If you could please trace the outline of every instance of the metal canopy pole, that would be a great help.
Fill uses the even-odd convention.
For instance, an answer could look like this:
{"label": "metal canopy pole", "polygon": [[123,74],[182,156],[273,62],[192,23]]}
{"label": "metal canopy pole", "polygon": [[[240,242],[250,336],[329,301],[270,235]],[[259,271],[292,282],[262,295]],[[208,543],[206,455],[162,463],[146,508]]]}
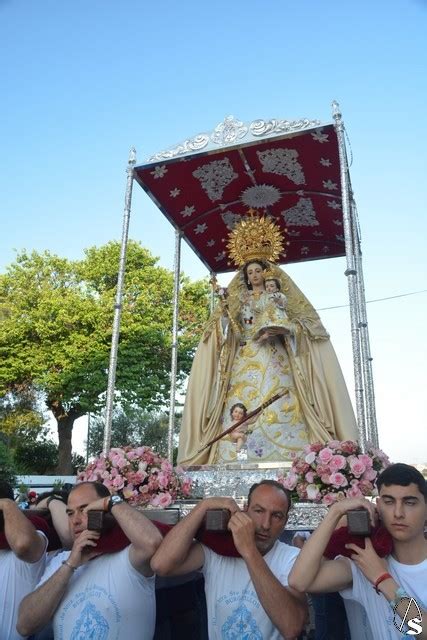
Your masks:
{"label": "metal canopy pole", "polygon": [[175,234],[174,276],[173,303],[173,315],[171,361],[171,379],[170,396],[169,413],[168,436],[168,458],[171,463],[173,462],[173,442],[175,419],[176,389],[177,368],[178,354],[178,324],[179,304],[180,282],[181,239],[182,235],[180,231],[176,229]]}
{"label": "metal canopy pole", "polygon": [[129,154],[127,170],[127,179],[125,197],[125,203],[123,217],[121,247],[119,265],[116,296],[114,308],[114,314],[112,334],[112,340],[108,373],[104,436],[103,445],[103,453],[106,454],[110,448],[115,385],[118,347],[120,331],[120,326],[126,259],[127,246],[134,174],[134,168],[136,161],[136,150],[132,147]]}
{"label": "metal canopy pole", "polygon": [[376,416],[375,399],[373,376],[368,324],[364,282],[362,262],[361,238],[356,203],[352,200],[352,213],[353,233],[356,245],[355,258],[357,277],[360,337],[362,356],[364,383],[365,394],[366,428],[367,441],[376,447],[379,447],[379,443]]}
{"label": "metal canopy pole", "polygon": [[337,135],[339,150],[341,183],[342,187],[342,195],[343,217],[347,268],[345,273],[347,277],[349,296],[352,341],[354,376],[355,380],[356,412],[359,431],[361,450],[366,451],[366,425],[364,401],[363,376],[362,370],[360,336],[359,331],[357,275],[355,260],[355,251],[353,235],[353,226],[351,220],[352,214],[350,200],[351,188],[349,178],[347,158],[344,135],[344,126],[338,102],[332,101],[332,114],[335,121],[335,128]]}

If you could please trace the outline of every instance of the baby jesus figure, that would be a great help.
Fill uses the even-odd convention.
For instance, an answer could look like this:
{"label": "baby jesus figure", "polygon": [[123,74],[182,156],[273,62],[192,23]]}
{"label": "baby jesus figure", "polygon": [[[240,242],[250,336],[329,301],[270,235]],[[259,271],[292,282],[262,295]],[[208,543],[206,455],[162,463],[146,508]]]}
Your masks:
{"label": "baby jesus figure", "polygon": [[[247,437],[248,426],[256,421],[257,416],[255,416],[244,422],[229,434],[231,440],[236,443],[236,452],[239,453],[246,441]],[[234,424],[241,420],[241,419],[247,415],[247,407],[242,403],[238,402],[233,405],[230,410],[230,416]]]}
{"label": "baby jesus figure", "polygon": [[274,335],[281,334],[288,334],[293,332],[293,325],[289,319],[286,311],[287,303],[287,298],[280,290],[280,282],[277,278],[265,277],[265,291],[267,300],[263,311],[257,321],[257,326],[260,327],[255,334],[254,339],[261,342]]}

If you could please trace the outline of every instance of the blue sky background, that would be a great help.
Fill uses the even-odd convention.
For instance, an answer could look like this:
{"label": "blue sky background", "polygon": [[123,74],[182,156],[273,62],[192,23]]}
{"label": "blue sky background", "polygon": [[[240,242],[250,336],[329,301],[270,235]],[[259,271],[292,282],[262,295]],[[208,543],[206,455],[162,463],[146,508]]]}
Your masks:
{"label": "blue sky background", "polygon": [[[265,0],[154,2],[131,0],[0,0],[0,64],[1,78],[0,131],[2,168],[0,172],[0,271],[15,259],[15,250],[49,250],[71,258],[81,258],[84,248],[120,238],[128,149],[134,144],[141,164],[149,155],[202,131],[210,131],[230,113],[243,121],[273,117],[331,120],[330,102],[339,100],[354,156],[351,174],[361,222],[367,300],[376,299],[426,289],[426,134],[427,2],[423,0],[364,0],[348,3],[336,0]],[[395,461],[427,462],[426,364],[426,293],[370,304],[368,310],[381,445]],[[288,271],[318,309],[347,303],[344,259],[289,266]],[[130,235],[150,248],[164,266],[173,267],[173,230],[141,189],[135,184]],[[352,396],[353,380],[348,308],[321,311],[340,359]],[[183,270],[194,278],[205,276],[205,270],[188,248],[183,248]],[[85,428],[83,420],[75,430],[74,445],[80,450]]]}

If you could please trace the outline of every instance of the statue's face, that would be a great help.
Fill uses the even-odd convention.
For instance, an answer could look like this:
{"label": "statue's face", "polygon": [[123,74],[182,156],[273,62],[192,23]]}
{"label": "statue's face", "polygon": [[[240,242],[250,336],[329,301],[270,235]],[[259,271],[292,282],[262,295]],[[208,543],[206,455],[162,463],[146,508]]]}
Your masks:
{"label": "statue's face", "polygon": [[235,421],[237,421],[243,418],[245,414],[244,410],[242,407],[236,406],[233,410],[231,414],[231,418]]}
{"label": "statue's face", "polygon": [[265,287],[266,291],[270,293],[274,293],[278,292],[278,290],[276,282],[273,280],[267,280],[265,283]]}
{"label": "statue's face", "polygon": [[257,286],[262,285],[264,281],[263,272],[263,267],[259,263],[253,262],[255,263],[250,263],[247,267],[247,275],[249,283],[253,286]]}

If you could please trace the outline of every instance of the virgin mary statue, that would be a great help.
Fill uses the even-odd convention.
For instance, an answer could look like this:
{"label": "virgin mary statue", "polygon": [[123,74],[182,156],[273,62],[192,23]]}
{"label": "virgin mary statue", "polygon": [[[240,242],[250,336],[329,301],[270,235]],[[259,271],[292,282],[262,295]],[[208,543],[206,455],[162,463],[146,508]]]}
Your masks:
{"label": "virgin mary statue", "polygon": [[[237,224],[230,234],[228,245],[229,255],[240,268],[226,291],[222,290],[219,302],[208,321],[195,355],[188,385],[179,442],[178,463],[185,465],[213,464],[236,461],[237,456],[235,438],[226,436],[201,452],[202,447],[228,428],[233,422],[232,413],[237,403],[244,412],[250,412],[279,393],[283,395],[267,407],[246,430],[239,429],[246,442],[248,462],[286,461],[309,442],[326,442],[333,439],[357,439],[357,429],[351,402],[339,364],[328,335],[314,308],[288,275],[274,263],[283,249],[283,236],[278,226],[267,218],[252,215]],[[266,289],[266,281],[275,280],[276,294]]]}

